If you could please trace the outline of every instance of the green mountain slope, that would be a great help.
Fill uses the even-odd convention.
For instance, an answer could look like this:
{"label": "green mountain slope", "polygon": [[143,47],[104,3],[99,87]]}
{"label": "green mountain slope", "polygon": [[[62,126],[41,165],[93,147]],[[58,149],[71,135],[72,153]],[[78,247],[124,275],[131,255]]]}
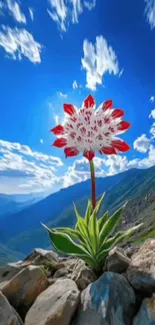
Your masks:
{"label": "green mountain slope", "polygon": [[[116,209],[123,204],[128,200],[131,200],[126,208],[124,216],[123,225],[131,226],[139,221],[139,217],[138,216],[144,213],[144,210],[150,208],[149,213],[146,220],[145,219],[146,227],[149,223],[148,220],[152,218],[152,205],[153,203],[145,199],[151,190],[154,194],[155,182],[155,167],[144,170],[131,170],[126,173],[126,177],[122,179],[117,181],[117,183],[109,188],[106,193],[103,206],[102,205],[101,213],[108,209],[112,213]],[[19,251],[27,255],[33,248],[38,247],[47,248],[50,244],[48,236],[46,232],[43,228],[38,226],[38,228],[34,230],[23,232],[9,239],[6,244],[11,249]],[[55,227],[66,226],[73,227],[76,221],[74,210],[71,203],[67,208],[62,211],[55,220],[47,222],[48,227]],[[88,198],[87,196],[75,202],[80,213],[84,214],[86,207]],[[146,206],[143,206],[144,202],[147,202]],[[102,194],[102,187],[100,190],[100,194]]]}
{"label": "green mountain slope", "polygon": [[23,260],[25,258],[24,254],[11,250],[5,246],[0,244],[0,266],[2,266],[8,263],[14,262],[16,261]]}

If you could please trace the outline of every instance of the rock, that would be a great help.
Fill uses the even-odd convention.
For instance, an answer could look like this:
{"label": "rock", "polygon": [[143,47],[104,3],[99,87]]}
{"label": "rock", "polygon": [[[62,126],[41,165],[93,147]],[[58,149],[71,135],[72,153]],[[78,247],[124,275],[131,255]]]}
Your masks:
{"label": "rock", "polygon": [[71,274],[71,279],[73,279],[77,285],[79,289],[80,290],[84,290],[88,285],[96,280],[96,276],[92,269],[86,266],[84,261],[79,259],[74,266],[72,276]]}
{"label": "rock", "polygon": [[126,270],[129,266],[131,262],[131,260],[126,256],[124,251],[123,250],[118,248],[119,247],[116,247],[110,251],[109,255],[106,260],[106,269],[109,271],[118,273],[122,273],[126,271]]}
{"label": "rock", "polygon": [[36,300],[33,305],[27,313],[25,321],[25,325],[69,325],[73,315],[77,307],[79,300],[79,292],[76,285],[73,280],[67,279],[58,279],[56,283],[52,285],[41,294]]}
{"label": "rock", "polygon": [[125,251],[127,257],[131,258],[133,255],[133,254],[137,253],[140,247],[141,246],[135,245],[133,245],[129,244],[131,245],[127,247]]}
{"label": "rock", "polygon": [[67,269],[63,268],[58,270],[54,273],[53,278],[59,278],[67,276],[69,272],[68,271]]}
{"label": "rock", "polygon": [[77,315],[71,325],[130,325],[135,311],[135,296],[134,292],[132,288],[127,281],[122,275],[115,273],[109,272],[105,272],[95,283],[91,284],[82,292],[81,297],[81,301],[79,309]]}
{"label": "rock", "polygon": [[38,249],[34,249],[36,250],[33,250],[31,254],[25,258],[24,262],[30,262],[34,264],[38,263],[36,264],[38,265],[43,264],[44,261],[53,262],[53,261],[57,262],[58,260],[58,254],[51,250]]}
{"label": "rock", "polygon": [[18,262],[16,263],[10,263],[2,267],[0,267],[0,290],[4,289],[3,288],[8,282],[9,281],[25,267],[22,264],[22,262]]}
{"label": "rock", "polygon": [[155,292],[155,239],[148,239],[142,246],[137,253],[132,256],[132,261],[128,269],[127,268],[126,277],[127,279],[134,289],[140,292],[146,296],[146,297]]}
{"label": "rock", "polygon": [[16,312],[12,306],[9,303],[5,296],[0,292],[0,324],[3,325],[23,325],[23,323],[20,317]]}
{"label": "rock", "polygon": [[134,319],[133,324],[134,325],[154,325],[155,323],[155,297],[154,294],[151,298],[145,299],[144,300],[138,313]]}
{"label": "rock", "polygon": [[16,275],[3,287],[2,292],[6,297],[9,301],[12,306],[16,309],[22,318],[24,318],[26,313],[33,303],[39,294],[47,288],[48,284],[48,280],[44,273],[39,267],[35,266],[28,266],[28,267],[21,271]]}

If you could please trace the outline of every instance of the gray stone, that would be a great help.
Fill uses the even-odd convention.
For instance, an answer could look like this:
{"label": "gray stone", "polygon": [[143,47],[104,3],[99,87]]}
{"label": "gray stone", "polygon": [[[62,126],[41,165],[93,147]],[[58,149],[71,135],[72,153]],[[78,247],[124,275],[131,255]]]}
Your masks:
{"label": "gray stone", "polygon": [[6,297],[9,301],[12,306],[16,309],[22,318],[24,318],[24,316],[39,294],[47,288],[49,284],[48,285],[48,280],[44,273],[39,267],[35,266],[28,266],[28,267],[21,271],[16,275],[3,287],[2,292]]}
{"label": "gray stone", "polygon": [[59,278],[67,276],[69,272],[68,271],[67,269],[63,268],[58,270],[54,273],[53,278]]}
{"label": "gray stone", "polygon": [[131,260],[127,257],[122,249],[121,250],[117,247],[116,247],[110,251],[109,255],[106,260],[106,269],[109,271],[118,273],[122,273],[126,271],[129,266],[131,262]]}
{"label": "gray stone", "polygon": [[132,261],[128,269],[127,270],[126,275],[127,279],[134,289],[141,292],[147,296],[152,293],[155,292],[155,239],[148,239],[142,246],[137,253],[132,256]]}
{"label": "gray stone", "polygon": [[73,325],[130,325],[135,311],[135,295],[133,290],[123,276],[119,274],[110,272],[107,272],[97,280],[97,281],[90,285],[82,292],[81,297],[81,301],[78,313],[72,324]]}
{"label": "gray stone", "polygon": [[3,325],[23,325],[23,323],[20,317],[14,309],[9,303],[5,296],[0,292],[0,324]]}
{"label": "gray stone", "polygon": [[76,310],[79,300],[79,292],[76,285],[73,280],[67,279],[59,279],[41,294],[36,300],[28,312],[25,321],[25,325],[69,325],[74,314]]}
{"label": "gray stone", "polygon": [[51,262],[55,261],[56,263],[58,260],[58,254],[52,251],[53,250],[36,249],[32,251],[32,253],[25,258],[24,262],[29,262],[34,263],[32,264],[38,263],[37,265],[41,264],[45,261]]}
{"label": "gray stone", "polygon": [[74,266],[71,277],[71,279],[73,279],[77,285],[79,289],[79,290],[83,290],[91,283],[95,281],[97,277],[96,276],[92,269],[91,269],[88,267],[86,265],[84,261],[79,259]]}
{"label": "gray stone", "polygon": [[0,267],[0,290],[2,290],[5,285],[16,275],[26,266],[23,266],[21,260],[20,262],[12,263],[10,263],[2,267]]}
{"label": "gray stone", "polygon": [[134,325],[155,325],[155,296],[153,295],[152,297],[144,300],[138,313],[134,319],[133,324]]}

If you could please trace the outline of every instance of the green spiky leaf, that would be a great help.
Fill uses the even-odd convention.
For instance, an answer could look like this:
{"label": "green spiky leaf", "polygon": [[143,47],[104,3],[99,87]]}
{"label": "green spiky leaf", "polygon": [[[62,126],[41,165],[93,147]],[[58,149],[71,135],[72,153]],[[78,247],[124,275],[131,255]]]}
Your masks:
{"label": "green spiky leaf", "polygon": [[105,223],[108,219],[109,218],[108,214],[108,210],[98,221],[99,231],[100,233]]}
{"label": "green spiky leaf", "polygon": [[101,231],[100,232],[99,244],[102,245],[102,244],[106,239],[106,238],[110,236],[110,235],[114,230],[119,223],[121,218],[121,213],[125,206],[124,204],[123,206],[116,211],[105,223],[103,226]]}
{"label": "green spiky leaf", "polygon": [[88,224],[90,219],[90,215],[91,217],[93,210],[92,203],[89,199],[88,201],[87,210],[86,209],[85,218],[85,222],[87,226]]}

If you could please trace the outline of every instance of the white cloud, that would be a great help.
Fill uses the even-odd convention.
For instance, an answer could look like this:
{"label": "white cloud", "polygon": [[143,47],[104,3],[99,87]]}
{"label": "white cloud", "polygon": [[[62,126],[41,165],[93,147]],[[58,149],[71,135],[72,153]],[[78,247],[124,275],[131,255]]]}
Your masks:
{"label": "white cloud", "polygon": [[72,86],[74,90],[78,88],[82,88],[82,85],[77,83],[77,81],[75,79],[72,85]]}
{"label": "white cloud", "polygon": [[55,114],[53,116],[54,120],[57,125],[59,124],[59,116]]}
{"label": "white cloud", "polygon": [[137,138],[134,142],[134,149],[135,149],[140,152],[142,153],[146,153],[148,151],[150,144],[150,140],[151,139],[147,138],[146,134],[142,134],[141,136]]}
{"label": "white cloud", "polygon": [[9,12],[12,16],[17,22],[26,24],[26,18],[22,11],[21,10],[20,6],[19,6],[18,2],[17,2],[13,0],[6,0],[7,4],[7,5]]}
{"label": "white cloud", "polygon": [[41,137],[40,142],[42,145],[44,142],[44,141]]}
{"label": "white cloud", "polygon": [[155,96],[151,96],[150,99],[151,102],[153,103],[155,100]]}
{"label": "white cloud", "polygon": [[153,109],[150,114],[149,117],[149,118],[153,117],[151,118],[155,119],[155,109]]}
{"label": "white cloud", "polygon": [[77,89],[78,87],[77,81],[75,79],[72,86],[73,86],[73,89]]}
{"label": "white cloud", "polygon": [[50,156],[49,155],[34,151],[32,151],[30,147],[26,145],[21,145],[20,143],[4,141],[5,140],[0,140],[0,149],[12,151],[16,151],[20,153],[21,154],[32,157],[33,158],[40,161],[50,163],[50,164],[58,166],[62,166],[63,164],[60,158],[56,157]]}
{"label": "white cloud", "polygon": [[124,72],[124,69],[122,69],[119,74],[119,76],[118,74],[119,78],[121,77]]}
{"label": "white cloud", "polygon": [[153,139],[155,139],[155,122],[154,122],[151,127],[150,130],[152,140]]}
{"label": "white cloud", "polygon": [[83,12],[83,8],[82,5],[81,0],[72,0],[72,7],[73,5],[72,12],[72,23],[75,24],[73,23],[78,23],[78,19],[79,15]]}
{"label": "white cloud", "polygon": [[4,11],[4,5],[0,0],[0,15],[3,15],[4,14],[3,9]]}
{"label": "white cloud", "polygon": [[111,46],[108,46],[106,39],[103,38],[103,36],[97,36],[95,45],[94,45],[90,42],[88,40],[84,40],[83,45],[84,56],[81,60],[82,64],[82,68],[86,70],[86,87],[92,90],[96,90],[96,85],[99,84],[101,85],[104,74],[108,72],[111,74],[112,73],[115,75],[119,73],[119,66],[116,54],[115,53]]}
{"label": "white cloud", "polygon": [[33,8],[29,8],[29,12],[31,20],[34,21],[34,12]]}
{"label": "white cloud", "polygon": [[67,98],[67,94],[63,94],[62,92],[57,92],[58,95],[63,98]]}
{"label": "white cloud", "polygon": [[96,0],[90,0],[92,1],[88,0],[90,1],[86,0],[88,1],[84,1],[84,6],[90,10],[93,10],[91,9],[95,8],[96,4]]}
{"label": "white cloud", "polygon": [[63,164],[60,158],[51,156],[38,152],[32,151],[30,147],[16,143],[0,140],[0,192],[22,192],[39,191],[53,188],[57,189],[57,185],[60,181],[60,177],[56,177],[57,168],[63,166]]}
{"label": "white cloud", "polygon": [[97,1],[93,0],[89,1],[77,0],[48,0],[51,9],[47,9],[48,14],[49,14],[52,19],[52,20],[56,22],[60,30],[64,32],[67,31],[67,28],[70,22],[74,24],[79,22],[79,17],[82,13],[84,9],[85,8],[89,10],[92,10],[95,6]]}
{"label": "white cloud", "polygon": [[10,55],[13,59],[17,59],[21,60],[23,56],[25,57],[33,63],[40,63],[41,61],[40,52],[41,54],[41,45],[37,42],[35,41],[33,36],[25,29],[21,29],[15,28],[13,29],[9,27],[2,26],[3,31],[0,31],[0,46],[2,46],[8,55]]}
{"label": "white cloud", "polygon": [[144,0],[146,4],[145,13],[147,20],[150,25],[150,26],[152,30],[155,26],[155,0]]}

